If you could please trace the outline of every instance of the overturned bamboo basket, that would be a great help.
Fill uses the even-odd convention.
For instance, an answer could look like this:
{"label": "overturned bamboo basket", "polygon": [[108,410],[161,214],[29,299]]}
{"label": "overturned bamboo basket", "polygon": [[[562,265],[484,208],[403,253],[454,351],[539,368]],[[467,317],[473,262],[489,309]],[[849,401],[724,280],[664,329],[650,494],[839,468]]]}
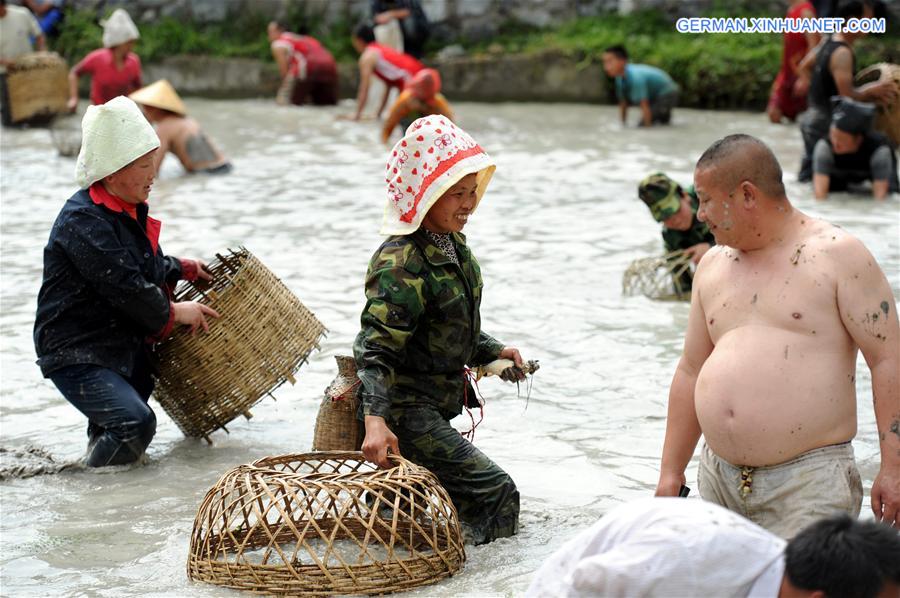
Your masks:
{"label": "overturned bamboo basket", "polygon": [[232,588],[273,595],[314,596],[391,593],[433,583],[457,573],[466,559],[456,510],[435,476],[426,469],[393,455],[393,468],[377,469],[356,452],[325,452],[269,457],[229,470],[204,497],[194,523],[187,566],[189,579]]}
{"label": "overturned bamboo basket", "polygon": [[640,294],[652,299],[661,300],[689,300],[691,294],[690,287],[686,284],[685,277],[691,275],[691,258],[682,251],[678,250],[659,256],[636,259],[628,267],[623,275],[622,286],[623,294],[632,296]]}
{"label": "overturned bamboo basket", "polygon": [[47,120],[67,109],[68,93],[68,70],[66,62],[57,54],[52,52],[38,52],[20,56],[12,66],[7,67],[6,84],[8,107],[8,117],[10,124],[14,124],[36,120]]}
{"label": "overturned bamboo basket", "polygon": [[315,423],[313,443],[313,451],[357,451],[361,449],[362,435],[361,423],[357,418],[359,402],[357,395],[360,382],[356,374],[356,362],[352,356],[335,356],[338,367],[338,374],[325,391]]}
{"label": "overturned bamboo basket", "polygon": [[888,136],[891,140],[895,147],[900,146],[900,65],[889,63],[878,63],[860,71],[855,78],[856,85],[863,85],[871,82],[888,80],[893,81],[896,93],[894,101],[887,105],[877,105],[875,121],[875,128]]}
{"label": "overturned bamboo basket", "polygon": [[184,329],[176,329],[159,347],[160,375],[153,395],[186,436],[204,438],[210,443],[209,433],[221,428],[227,432],[226,424],[241,415],[250,418],[250,408],[285,382],[295,383],[294,375],[327,332],[321,323],[279,279],[244,247],[225,255],[217,254],[217,259],[209,265],[212,281],[184,282],[176,292],[176,301],[198,300],[219,312],[220,318],[210,320],[210,332],[192,335]]}

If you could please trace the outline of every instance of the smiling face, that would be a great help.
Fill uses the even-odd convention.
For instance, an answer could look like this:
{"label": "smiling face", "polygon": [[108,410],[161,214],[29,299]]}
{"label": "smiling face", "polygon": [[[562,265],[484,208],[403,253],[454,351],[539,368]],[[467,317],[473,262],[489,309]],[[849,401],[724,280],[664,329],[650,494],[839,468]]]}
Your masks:
{"label": "smiling face", "polygon": [[103,179],[103,183],[107,190],[127,203],[138,204],[147,200],[156,174],[156,164],[155,160],[158,149],[154,149],[121,169]]}
{"label": "smiling face", "polygon": [[715,168],[696,169],[694,176],[695,190],[699,199],[699,205],[697,216],[699,220],[706,223],[715,237],[717,244],[735,246],[734,242],[738,236],[738,227],[737,216],[739,216],[738,202],[736,198],[736,189],[726,190],[721,189],[716,183],[715,174]]}
{"label": "smiling face", "polygon": [[423,220],[422,225],[426,230],[437,233],[461,232],[466,224],[469,216],[477,203],[477,175],[473,173],[464,177],[444,193],[431,207]]}

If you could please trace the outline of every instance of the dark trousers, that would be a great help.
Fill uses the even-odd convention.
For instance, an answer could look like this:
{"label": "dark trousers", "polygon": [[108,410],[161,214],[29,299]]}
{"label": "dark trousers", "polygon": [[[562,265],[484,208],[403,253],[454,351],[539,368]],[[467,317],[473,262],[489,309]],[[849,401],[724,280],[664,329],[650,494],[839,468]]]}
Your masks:
{"label": "dark trousers", "polygon": [[518,530],[519,493],[511,477],[458,432],[435,408],[417,407],[404,410],[401,421],[392,427],[398,437],[401,454],[406,458],[426,468],[435,474],[449,495],[458,513],[461,522],[475,544],[484,544],[500,538],[514,535]]}
{"label": "dark trousers", "polygon": [[51,373],[50,378],[66,399],[89,419],[87,430],[89,440],[86,463],[90,467],[128,464],[138,460],[149,445],[156,431],[156,417],[148,403],[154,384],[145,360],[139,358],[131,377],[127,378],[108,368],[86,364],[69,366]]}

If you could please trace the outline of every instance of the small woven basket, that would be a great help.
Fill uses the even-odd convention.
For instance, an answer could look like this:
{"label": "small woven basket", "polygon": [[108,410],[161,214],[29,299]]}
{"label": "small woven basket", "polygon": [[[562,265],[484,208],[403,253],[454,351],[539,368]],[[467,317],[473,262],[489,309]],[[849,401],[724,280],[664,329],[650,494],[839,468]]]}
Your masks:
{"label": "small woven basket", "polygon": [[191,537],[187,571],[189,579],[252,592],[280,595],[322,596],[356,594],[385,594],[434,583],[457,572],[466,559],[456,509],[431,472],[399,457],[392,456],[393,468],[380,470],[364,460],[360,452],[328,452],[269,457],[229,470],[206,495],[199,508]]}
{"label": "small woven basket", "polygon": [[624,272],[622,282],[623,294],[631,296],[641,294],[651,299],[664,300],[690,300],[691,290],[683,283],[685,275],[690,275],[691,259],[683,252],[679,250],[657,257],[651,257],[634,260]]}
{"label": "small woven basket", "polygon": [[66,110],[68,97],[68,69],[66,63],[58,54],[51,52],[37,52],[19,57],[14,65],[7,67],[6,84],[9,106],[9,118],[11,123],[19,123],[39,119],[48,119],[54,115]]}
{"label": "small woven basket", "polygon": [[893,81],[896,91],[898,95],[890,105],[878,105],[876,112],[875,128],[887,135],[895,146],[900,145],[900,65],[888,63],[878,63],[860,71],[855,78],[856,85],[863,85],[871,82],[889,80]]}
{"label": "small woven basket", "polygon": [[280,280],[244,247],[216,259],[208,268],[213,276],[212,282],[184,282],[176,292],[176,301],[195,300],[214,308],[222,317],[209,320],[210,332],[192,335],[184,329],[177,329],[159,345],[160,374],[154,394],[161,406],[187,436],[204,438],[210,443],[209,434],[225,425],[240,415],[250,418],[249,408],[287,381],[295,383],[294,374],[318,345],[326,330],[318,320]]}
{"label": "small woven basket", "polygon": [[315,425],[313,444],[313,451],[357,451],[361,449],[361,426],[357,416],[359,402],[357,395],[359,380],[356,374],[357,369],[355,359],[351,356],[335,356],[338,367],[338,375],[326,389],[320,406]]}

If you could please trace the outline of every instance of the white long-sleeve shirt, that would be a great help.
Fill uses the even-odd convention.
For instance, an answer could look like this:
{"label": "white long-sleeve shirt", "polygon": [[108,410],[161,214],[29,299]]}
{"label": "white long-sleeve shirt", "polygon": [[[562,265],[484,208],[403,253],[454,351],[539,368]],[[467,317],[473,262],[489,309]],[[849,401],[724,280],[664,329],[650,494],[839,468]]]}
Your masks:
{"label": "white long-sleeve shirt", "polygon": [[784,572],[784,556],[785,541],[742,517],[716,505],[701,500],[678,498],[647,498],[617,507],[591,527],[567,542],[545,562],[537,572],[527,592],[528,597],[620,596],[629,598],[639,596],[681,597],[694,596],[738,597],[777,597]]}

